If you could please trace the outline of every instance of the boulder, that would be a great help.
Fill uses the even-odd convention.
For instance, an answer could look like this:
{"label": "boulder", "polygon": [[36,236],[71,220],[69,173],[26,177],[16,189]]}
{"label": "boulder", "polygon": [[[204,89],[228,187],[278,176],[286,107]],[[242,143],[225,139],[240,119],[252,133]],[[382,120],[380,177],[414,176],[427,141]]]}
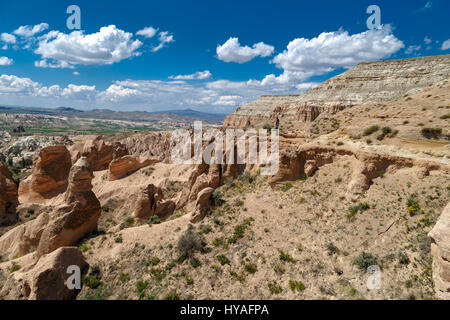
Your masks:
{"label": "boulder", "polygon": [[33,167],[31,175],[20,183],[19,188],[19,197],[21,202],[25,202],[44,199],[49,199],[65,191],[68,183],[68,177],[71,165],[71,158],[69,152],[65,146],[60,145],[58,146],[51,146],[41,149],[34,161]]}
{"label": "boulder", "polygon": [[441,299],[450,300],[450,202],[444,209],[438,221],[428,235],[432,239],[431,248],[431,252],[433,259],[432,267],[433,271],[433,278],[435,286],[436,295]]}
{"label": "boulder", "polygon": [[0,299],[11,300],[68,300],[76,298],[78,290],[68,288],[67,283],[68,277],[72,274],[67,272],[68,266],[78,266],[81,272],[85,271],[88,265],[79,249],[75,247],[62,247],[52,252],[41,257],[35,265],[15,272],[9,275],[0,292]]}
{"label": "boulder", "polygon": [[8,168],[5,164],[0,162],[0,225],[5,224],[9,224],[14,223],[17,219],[16,208],[18,204],[18,193],[17,186],[13,179],[11,174]]}
{"label": "boulder", "polygon": [[194,223],[199,221],[203,219],[205,217],[206,213],[210,206],[210,200],[211,196],[214,191],[214,189],[210,187],[207,187],[199,192],[197,197],[195,206],[195,210],[191,213],[190,222]]}
{"label": "boulder", "polygon": [[137,158],[130,156],[126,156],[113,160],[109,165],[109,180],[112,181],[120,179],[129,175],[140,169],[153,163],[160,162],[156,159],[146,159],[141,162]]}

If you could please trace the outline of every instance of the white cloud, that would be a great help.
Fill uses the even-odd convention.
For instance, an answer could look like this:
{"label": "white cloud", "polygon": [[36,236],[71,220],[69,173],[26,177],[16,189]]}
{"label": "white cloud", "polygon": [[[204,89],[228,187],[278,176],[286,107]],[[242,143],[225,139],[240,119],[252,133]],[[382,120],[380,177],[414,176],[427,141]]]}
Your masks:
{"label": "white cloud", "polygon": [[220,96],[219,99],[212,103],[214,105],[231,106],[235,106],[239,105],[242,100],[243,100],[241,96],[233,95],[235,96]]}
{"label": "white cloud", "polygon": [[33,94],[38,85],[37,83],[28,78],[22,78],[12,75],[8,75],[4,74],[0,76],[0,95],[5,94],[13,93],[18,94]]}
{"label": "white cloud", "polygon": [[419,45],[410,45],[405,51],[406,54],[410,54],[414,52],[416,52],[420,50],[421,50],[421,46]]}
{"label": "white cloud", "polygon": [[14,35],[7,33],[2,33],[0,37],[2,41],[6,43],[10,43],[12,44],[16,43],[16,37]]}
{"label": "white cloud", "polygon": [[146,27],[136,32],[136,35],[144,36],[146,38],[151,38],[155,36],[158,30],[152,27]]}
{"label": "white cloud", "polygon": [[81,74],[77,71],[74,71],[73,74],[74,75],[78,76],[79,75]]}
{"label": "white cloud", "polygon": [[376,30],[369,30],[361,33],[350,35],[345,31],[325,32],[316,37],[311,39],[299,38],[292,40],[288,45],[286,50],[274,57],[273,62],[278,67],[288,71],[294,71],[302,73],[296,76],[302,75],[307,78],[311,76],[324,74],[340,68],[349,68],[361,62],[372,61],[388,57],[399,50],[404,47],[403,42],[398,39],[392,34],[389,26],[383,26],[383,28]]}
{"label": "white cloud", "polygon": [[206,70],[202,72],[196,72],[192,74],[186,75],[184,75],[170,76],[169,79],[182,80],[203,80],[211,78],[212,76],[211,72],[208,70]]}
{"label": "white cloud", "polygon": [[432,39],[427,36],[424,38],[424,42],[427,44],[430,44],[432,41]]}
{"label": "white cloud", "polygon": [[426,3],[422,9],[423,10],[430,9],[433,5],[434,4],[430,1],[426,2]]}
{"label": "white cloud", "polygon": [[164,31],[159,33],[159,42],[160,42],[158,46],[152,48],[153,53],[154,52],[158,51],[164,47],[167,44],[175,41],[173,36],[171,33],[170,35],[168,31]]}
{"label": "white cloud", "polygon": [[49,62],[47,59],[42,59],[44,60],[36,61],[34,62],[34,66],[40,68],[51,68],[55,69],[60,68],[68,68],[72,69],[75,67],[71,65],[68,62],[64,61]]}
{"label": "white cloud", "polygon": [[15,34],[21,36],[27,37],[31,37],[38,33],[39,33],[47,29],[48,29],[49,25],[46,23],[42,23],[32,26],[26,25],[28,26],[21,26],[13,32]]}
{"label": "white cloud", "polygon": [[216,51],[218,59],[227,62],[245,63],[259,56],[262,57],[267,57],[272,55],[274,51],[274,47],[260,42],[255,44],[251,47],[247,46],[241,46],[239,42],[238,38],[234,38],[230,37],[223,45],[217,45]]}
{"label": "white cloud", "polygon": [[444,50],[450,49],[450,39],[447,40],[442,43],[442,45],[441,49]]}
{"label": "white cloud", "polygon": [[[41,67],[59,67],[63,68],[78,64],[85,65],[103,65],[112,64],[131,57],[141,55],[137,50],[143,43],[138,40],[132,40],[132,34],[116,28],[113,24],[109,26],[100,28],[99,32],[85,35],[82,31],[74,31],[68,34],[57,31],[52,31],[43,36],[39,37],[39,46],[34,52],[42,56],[43,60],[37,64]],[[44,59],[52,59],[54,63],[49,63]]]}
{"label": "white cloud", "polygon": [[0,58],[0,66],[5,66],[12,65],[13,63],[13,59],[3,56],[1,57]]}

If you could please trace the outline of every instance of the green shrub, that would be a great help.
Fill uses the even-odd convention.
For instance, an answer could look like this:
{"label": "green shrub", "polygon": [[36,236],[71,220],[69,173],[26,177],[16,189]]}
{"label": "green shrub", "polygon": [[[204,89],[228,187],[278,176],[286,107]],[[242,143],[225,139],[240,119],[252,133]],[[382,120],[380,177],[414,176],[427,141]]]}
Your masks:
{"label": "green shrub", "polygon": [[268,283],[268,287],[271,293],[274,294],[278,294],[282,292],[283,291],[281,286],[276,283],[278,282],[274,281],[272,281]]}
{"label": "green shrub", "polygon": [[160,224],[161,222],[158,216],[156,215],[152,215],[154,216],[151,216],[147,223],[150,225],[155,224]]}
{"label": "green shrub", "polygon": [[279,257],[281,261],[290,262],[292,263],[295,262],[294,258],[287,253],[286,254],[283,250],[279,250],[280,254]]}
{"label": "green shrub", "polygon": [[305,285],[300,281],[289,280],[289,285],[292,291],[295,292],[295,291],[299,292],[305,290]]}
{"label": "green shrub", "polygon": [[90,246],[89,245],[84,243],[85,244],[80,245],[79,249],[83,252],[85,252],[89,250],[90,250]]}
{"label": "green shrub", "polygon": [[100,286],[101,282],[96,276],[92,275],[84,275],[82,278],[82,280],[83,284],[92,289],[95,289]]}
{"label": "green shrub", "polygon": [[285,192],[292,188],[293,184],[292,186],[292,183],[288,183],[290,182],[287,183],[281,187],[281,191]]}
{"label": "green shrub", "polygon": [[367,253],[363,251],[355,258],[354,263],[359,266],[360,269],[365,270],[370,266],[374,265],[378,265],[378,258],[374,255],[370,253]]}
{"label": "green shrub", "polygon": [[221,254],[216,256],[217,259],[221,265],[229,264],[230,262],[228,258],[223,254]]}
{"label": "green shrub", "polygon": [[146,265],[148,266],[150,265],[155,266],[159,264],[160,260],[160,259],[156,257],[152,257],[154,258],[150,258],[147,262]]}
{"label": "green shrub", "polygon": [[223,192],[219,191],[221,190],[216,189],[212,194],[211,198],[212,198],[213,205],[218,206],[222,205],[224,202],[223,198],[224,196]]}
{"label": "green shrub", "polygon": [[201,261],[198,259],[194,257],[193,256],[190,260],[191,266],[194,268],[196,268],[202,265]]}
{"label": "green shrub", "polygon": [[130,280],[130,276],[128,274],[122,273],[121,272],[119,279],[122,283],[128,282]]}
{"label": "green shrub", "polygon": [[21,266],[15,263],[11,266],[11,267],[9,271],[11,272],[9,273],[12,273],[19,270],[20,268],[21,270]]}
{"label": "green shrub", "polygon": [[441,115],[440,119],[445,120],[445,119],[449,119],[450,118],[450,114],[446,114],[442,116]]}
{"label": "green shrub", "polygon": [[172,291],[170,292],[163,297],[163,300],[180,300],[180,296],[179,295],[176,291]]}
{"label": "green shrub", "polygon": [[414,216],[421,211],[420,205],[417,199],[417,194],[414,194],[410,195],[407,201],[407,209],[410,216]]}
{"label": "green shrub", "polygon": [[246,264],[245,266],[245,270],[249,273],[255,273],[257,270],[257,265],[255,264]]}
{"label": "green shrub", "polygon": [[436,139],[440,138],[439,137],[442,133],[442,129],[440,128],[422,128],[421,133],[422,135],[428,139],[432,138]]}
{"label": "green shrub", "polygon": [[366,136],[370,135],[378,131],[379,130],[379,126],[377,125],[373,125],[375,126],[372,126],[364,130],[363,135]]}
{"label": "green shrub", "polygon": [[162,269],[156,268],[152,268],[150,271],[150,273],[155,279],[160,281],[166,277],[166,271]]}
{"label": "green shrub", "polygon": [[397,255],[398,259],[400,264],[402,264],[406,265],[410,263],[410,260],[408,256],[405,252],[401,251],[399,251]]}

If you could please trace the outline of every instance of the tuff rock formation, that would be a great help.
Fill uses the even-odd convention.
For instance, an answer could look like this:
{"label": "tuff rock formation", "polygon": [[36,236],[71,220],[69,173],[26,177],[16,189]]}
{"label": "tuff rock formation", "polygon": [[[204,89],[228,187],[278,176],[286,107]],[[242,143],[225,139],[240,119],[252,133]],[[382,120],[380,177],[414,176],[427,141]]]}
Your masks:
{"label": "tuff rock formation", "polygon": [[16,208],[18,204],[18,192],[16,183],[14,182],[11,174],[8,168],[5,164],[0,162],[0,225],[14,223],[17,219]]}
{"label": "tuff rock formation", "polygon": [[159,162],[159,160],[155,159],[146,159],[142,161],[142,162],[134,157],[128,155],[114,160],[110,162],[109,167],[109,175],[108,177],[110,181],[118,180],[142,168],[151,164]]}
{"label": "tuff rock formation", "polygon": [[67,300],[75,298],[78,290],[69,289],[67,286],[67,281],[71,274],[67,272],[69,266],[78,266],[81,272],[87,269],[88,265],[79,249],[75,247],[62,247],[52,252],[41,257],[36,264],[24,268],[9,275],[3,287],[0,291],[0,299],[11,300]]}
{"label": "tuff rock formation", "polygon": [[206,213],[210,206],[210,200],[211,196],[214,191],[214,189],[210,187],[207,187],[199,192],[197,196],[195,208],[195,210],[191,213],[190,222],[194,223],[200,221],[205,217]]}
{"label": "tuff rock formation", "polygon": [[78,160],[70,170],[69,185],[65,194],[65,203],[55,208],[53,211],[41,213],[37,218],[26,223],[18,226],[4,234],[0,239],[0,255],[11,258],[27,254],[37,248],[37,255],[41,256],[55,250],[60,247],[73,245],[83,237],[97,228],[97,222],[101,213],[100,203],[92,191],[91,181],[93,176],[87,159],[83,157]]}
{"label": "tuff rock formation", "polygon": [[163,193],[161,188],[157,187],[150,183],[148,186],[142,189],[137,202],[137,205],[134,211],[133,215],[136,219],[141,220],[145,220],[154,215],[157,215],[160,219],[164,219],[171,215],[175,209],[175,203],[171,200],[163,200]]}
{"label": "tuff rock formation", "polygon": [[120,139],[120,143],[124,145],[128,151],[129,154],[137,157],[141,157],[157,159],[161,161],[167,163],[170,161],[171,151],[173,146],[175,142],[171,138],[171,132],[152,132],[150,133],[142,134],[138,134],[132,135],[121,140]]}
{"label": "tuff rock formation", "polygon": [[389,101],[419,92],[426,87],[450,76],[450,55],[422,57],[398,60],[392,60],[361,63],[349,70],[324,82],[318,86],[301,95],[262,96],[258,99],[240,107],[232,115],[228,115],[223,123],[225,127],[242,127],[259,124],[274,119],[278,116],[280,120],[311,121],[315,119],[321,114],[333,114],[347,107],[369,103]]}
{"label": "tuff rock formation", "polygon": [[97,226],[97,222],[101,213],[101,208],[100,203],[93,192],[91,183],[93,176],[88,160],[83,156],[71,168],[69,179],[69,185],[65,197],[66,205],[59,207],[52,213],[51,220],[43,232],[37,250],[38,256],[51,252],[60,247],[74,244],[85,235],[96,230]]}
{"label": "tuff rock formation", "polygon": [[87,139],[86,141],[77,143],[70,148],[70,152],[72,156],[72,162],[74,163],[81,157],[86,157],[91,166],[92,171],[106,170],[113,159],[119,158],[128,154],[126,147],[120,142],[108,142],[103,140],[101,136],[96,136],[91,139]]}
{"label": "tuff rock formation", "polygon": [[433,257],[433,262],[432,266],[433,270],[433,278],[435,286],[436,295],[441,299],[450,300],[450,202],[444,209],[438,221],[429,234],[432,241],[431,246],[431,253]]}
{"label": "tuff rock formation", "polygon": [[32,201],[51,198],[65,191],[67,187],[67,180],[71,165],[71,161],[70,154],[66,147],[61,145],[46,147],[40,150],[37,157],[35,158],[31,175],[20,183],[18,193],[21,202]]}

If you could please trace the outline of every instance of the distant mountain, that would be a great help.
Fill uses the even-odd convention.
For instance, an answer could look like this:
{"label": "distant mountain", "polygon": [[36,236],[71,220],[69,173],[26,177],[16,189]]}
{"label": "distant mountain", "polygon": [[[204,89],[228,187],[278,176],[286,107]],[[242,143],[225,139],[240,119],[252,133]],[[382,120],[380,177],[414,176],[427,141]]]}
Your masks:
{"label": "distant mountain", "polygon": [[222,114],[208,113],[198,111],[190,109],[185,109],[183,110],[174,110],[158,112],[152,112],[152,114],[157,114],[170,113],[182,116],[207,120],[222,122],[223,122],[226,116],[226,114]]}
{"label": "distant mountain", "polygon": [[115,111],[107,109],[96,109],[84,111],[69,107],[47,108],[30,107],[10,106],[0,106],[0,112],[7,113],[16,113],[41,114],[70,117],[87,118],[110,120],[120,120],[142,122],[164,123],[168,122],[175,123],[189,123],[195,120],[201,120],[211,124],[222,124],[222,123],[226,116],[225,114],[217,114],[200,112],[191,109],[168,111],[153,112],[141,111]]}

